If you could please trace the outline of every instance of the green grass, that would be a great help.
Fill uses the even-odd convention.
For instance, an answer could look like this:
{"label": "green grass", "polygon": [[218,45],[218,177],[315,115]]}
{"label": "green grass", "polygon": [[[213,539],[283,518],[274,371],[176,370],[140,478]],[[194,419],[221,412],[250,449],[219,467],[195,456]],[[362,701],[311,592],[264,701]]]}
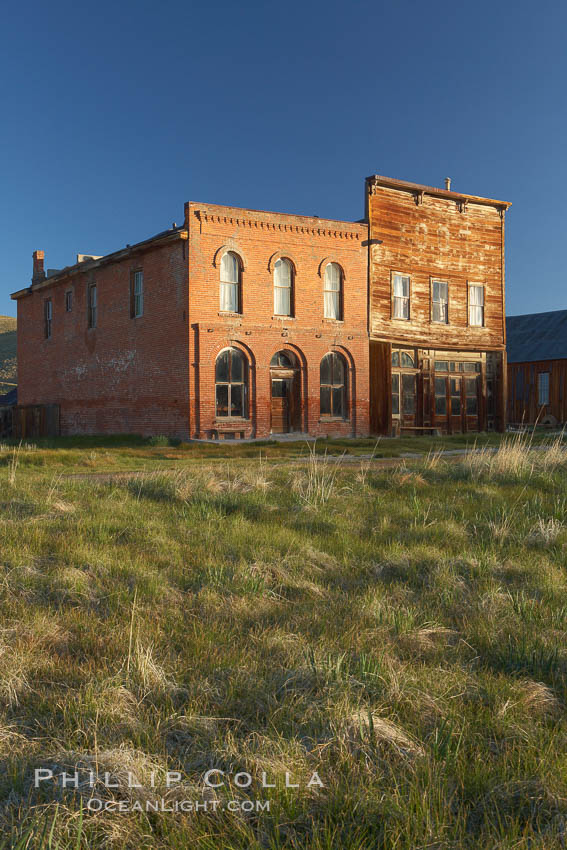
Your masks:
{"label": "green grass", "polygon": [[[431,453],[388,470],[366,459],[336,463],[312,450],[298,463],[288,445],[281,447],[234,446],[236,457],[200,454],[208,446],[149,446],[143,441],[72,443],[34,449],[8,447],[1,454],[0,675],[0,848],[185,848],[354,850],[440,848],[564,848],[567,831],[567,640],[567,452],[561,437],[537,449],[529,437],[504,440],[497,452],[471,453],[451,463]],[[163,771],[180,770],[184,786],[168,792],[171,798],[219,802],[216,813],[88,813],[89,787],[63,789],[47,782],[34,789],[35,767],[102,777],[107,770],[117,788],[96,787],[103,800],[144,800],[164,796]],[[202,789],[203,773],[212,768],[253,775],[252,788]],[[229,800],[270,800],[270,811],[230,812],[223,808]],[[112,468],[119,474],[105,478],[66,476],[84,455],[86,472]],[[128,788],[127,771],[134,773],[142,788]],[[138,463],[145,475],[119,475]],[[306,784],[315,770],[325,787]],[[301,788],[285,788],[286,770]],[[262,771],[276,788],[261,789]]]}
{"label": "green grass", "polygon": [[[376,438],[299,440],[287,442],[271,440],[250,442],[230,441],[202,441],[181,442],[163,437],[145,438],[137,435],[87,436],[41,438],[28,441],[5,440],[0,446],[0,466],[11,464],[15,451],[20,466],[47,468],[67,473],[132,471],[178,469],[185,465],[190,466],[197,460],[232,462],[257,459],[260,454],[268,461],[307,459],[311,450],[320,455],[340,456],[383,459],[426,456],[441,451],[462,451],[467,449],[499,446],[503,438],[500,434],[472,434],[437,437]],[[543,430],[531,434],[529,438],[533,445],[549,440],[549,433]]]}

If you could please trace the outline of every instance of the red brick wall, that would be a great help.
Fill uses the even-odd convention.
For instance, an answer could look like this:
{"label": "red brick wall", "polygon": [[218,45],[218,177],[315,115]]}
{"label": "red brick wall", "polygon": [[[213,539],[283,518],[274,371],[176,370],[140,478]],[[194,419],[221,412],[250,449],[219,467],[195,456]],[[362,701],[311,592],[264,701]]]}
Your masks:
{"label": "red brick wall", "polygon": [[[89,268],[79,268],[63,279],[47,282],[18,300],[19,403],[24,404],[59,403],[62,433],[123,433],[162,434],[184,437],[210,437],[222,432],[238,431],[247,436],[267,437],[271,429],[271,383],[269,363],[277,350],[292,352],[299,367],[300,429],[314,435],[368,434],[367,235],[366,225],[189,203],[186,209],[187,232],[166,245],[153,243],[134,247],[130,253]],[[230,345],[244,351],[250,365],[249,418],[245,421],[216,420],[214,367],[217,354]],[[330,351],[341,352],[348,367],[347,416],[332,420],[319,416],[319,372],[321,359]],[[221,314],[219,307],[220,257],[227,246],[242,258],[243,314]],[[294,265],[294,317],[284,319],[273,316],[273,265],[278,256],[287,256]],[[341,322],[323,318],[324,267],[331,260],[343,269],[343,316]],[[135,268],[144,272],[144,315],[130,319],[130,277]],[[89,283],[97,283],[98,318],[96,329],[87,328],[87,290]],[[44,299],[53,301],[52,338],[44,339]],[[73,312],[65,312],[65,292],[73,290]]]}
{"label": "red brick wall", "polygon": [[[58,403],[61,407],[61,429],[63,434],[92,433],[136,433],[188,437],[187,241],[179,239],[167,245],[151,245],[120,260],[85,271],[79,270],[73,276],[45,286],[18,300],[18,388],[20,404]],[[130,276],[133,269],[142,269],[144,274],[144,316],[130,319]],[[92,282],[97,284],[98,317],[96,329],[87,328],[87,285]],[[53,304],[52,337],[44,338],[44,301],[51,297]],[[65,312],[65,292],[73,290],[73,311]]]}
{"label": "red brick wall", "polygon": [[[191,375],[190,379],[191,435],[198,437],[210,436],[219,431],[241,431],[247,436],[265,437],[270,433],[271,385],[269,365],[273,354],[280,350],[292,351],[300,367],[302,429],[314,435],[368,434],[369,387],[368,382],[367,294],[367,225],[193,203],[186,206],[186,223],[189,229],[189,306]],[[215,417],[215,359],[220,350],[233,345],[244,352],[250,365],[249,421],[232,421]],[[348,419],[328,420],[321,418],[319,408],[319,371],[321,358],[330,351],[341,351],[348,365]],[[228,248],[242,259],[242,315],[221,313],[219,301],[220,258]],[[289,257],[295,268],[294,317],[280,318],[273,315],[273,265],[278,256]],[[328,261],[338,262],[344,273],[343,320],[339,322],[323,318],[323,285],[324,267]]]}

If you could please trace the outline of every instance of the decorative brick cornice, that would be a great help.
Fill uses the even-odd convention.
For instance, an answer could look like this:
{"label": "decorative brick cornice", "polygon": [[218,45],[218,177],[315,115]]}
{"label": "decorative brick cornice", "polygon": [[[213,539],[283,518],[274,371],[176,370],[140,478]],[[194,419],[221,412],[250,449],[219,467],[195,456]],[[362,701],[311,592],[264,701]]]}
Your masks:
{"label": "decorative brick cornice", "polygon": [[249,217],[245,216],[214,213],[204,209],[199,209],[195,211],[200,221],[215,224],[226,224],[267,232],[293,233],[335,238],[347,241],[360,241],[362,228],[352,229],[348,226],[341,229],[339,222],[322,222],[320,226],[309,224],[289,223],[273,221],[266,219]]}

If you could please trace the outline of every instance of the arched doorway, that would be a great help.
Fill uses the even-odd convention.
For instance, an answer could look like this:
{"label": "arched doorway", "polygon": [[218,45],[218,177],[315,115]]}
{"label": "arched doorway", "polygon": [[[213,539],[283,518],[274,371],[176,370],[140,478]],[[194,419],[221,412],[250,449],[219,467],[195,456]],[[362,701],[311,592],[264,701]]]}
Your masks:
{"label": "arched doorway", "polygon": [[290,350],[282,350],[273,355],[270,364],[271,402],[271,433],[280,434],[301,430],[300,370],[296,356]]}

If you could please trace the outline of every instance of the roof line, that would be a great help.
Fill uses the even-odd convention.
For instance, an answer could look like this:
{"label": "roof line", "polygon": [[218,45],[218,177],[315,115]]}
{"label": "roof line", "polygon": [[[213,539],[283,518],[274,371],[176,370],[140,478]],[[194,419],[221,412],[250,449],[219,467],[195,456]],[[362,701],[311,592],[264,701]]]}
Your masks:
{"label": "roof line", "polygon": [[290,213],[272,210],[268,210],[249,208],[244,208],[228,204],[218,204],[206,202],[192,201],[187,202],[193,207],[200,208],[215,207],[221,209],[232,209],[241,212],[247,212],[268,215],[278,215],[306,219],[313,221],[352,225],[362,224],[361,220],[330,219],[324,218],[314,215],[309,216],[296,213]]}
{"label": "roof line", "polygon": [[372,175],[366,178],[367,183],[372,183],[385,187],[404,191],[417,192],[422,192],[427,194],[452,200],[464,200],[468,202],[484,205],[495,206],[500,207],[506,210],[511,206],[511,202],[492,199],[460,193],[444,189],[392,178],[380,175]]}
{"label": "roof line", "polygon": [[103,256],[96,260],[88,260],[65,267],[56,273],[34,284],[10,294],[11,300],[17,300],[35,291],[46,287],[78,272],[82,273],[106,264],[114,262],[139,251],[152,244],[159,243],[165,244],[178,239],[184,240],[188,238],[187,230],[182,226],[177,226],[166,231],[161,232],[147,239]]}

